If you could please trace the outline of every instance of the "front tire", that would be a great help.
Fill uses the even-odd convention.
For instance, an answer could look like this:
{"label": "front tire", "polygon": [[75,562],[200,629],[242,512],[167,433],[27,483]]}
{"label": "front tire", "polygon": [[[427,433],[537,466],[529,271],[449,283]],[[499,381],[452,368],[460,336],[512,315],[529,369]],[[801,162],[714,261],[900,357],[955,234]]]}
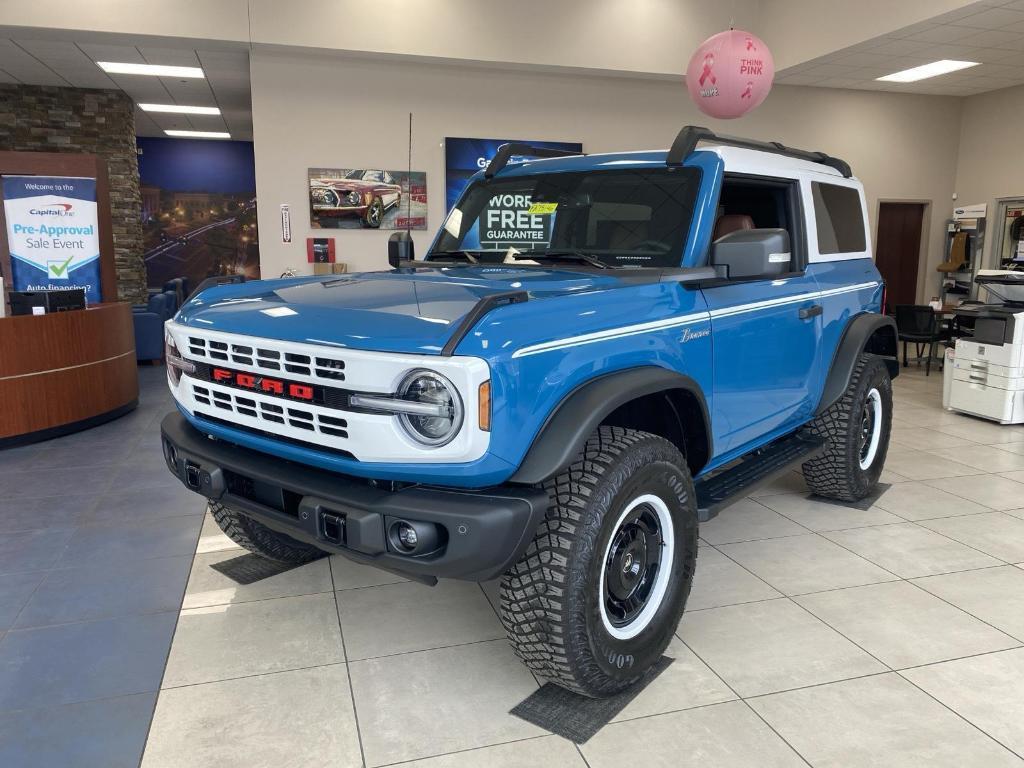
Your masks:
{"label": "front tire", "polygon": [[364,226],[368,228],[378,229],[381,227],[385,211],[383,203],[380,198],[375,196],[368,207],[363,220]]}
{"label": "front tire", "polygon": [[323,551],[283,534],[278,533],[256,521],[220,503],[210,500],[209,511],[223,532],[239,546],[267,559],[281,563],[300,565],[325,556]]}
{"label": "front tire", "polygon": [[693,483],[683,456],[671,443],[652,434],[620,428],[601,427],[589,438],[581,455],[568,469],[545,483],[551,499],[547,514],[522,559],[503,576],[500,589],[502,621],[514,650],[532,671],[565,688],[590,697],[610,696],[632,685],[661,657],[676,629],[691,588],[697,553],[697,513]]}
{"label": "front tire", "polygon": [[816,494],[842,501],[857,501],[867,496],[875,488],[883,468],[890,438],[892,411],[892,385],[888,370],[881,358],[868,354],[860,354],[843,396],[809,425],[809,431],[828,440],[828,446],[823,454],[803,464],[802,471],[809,489]]}

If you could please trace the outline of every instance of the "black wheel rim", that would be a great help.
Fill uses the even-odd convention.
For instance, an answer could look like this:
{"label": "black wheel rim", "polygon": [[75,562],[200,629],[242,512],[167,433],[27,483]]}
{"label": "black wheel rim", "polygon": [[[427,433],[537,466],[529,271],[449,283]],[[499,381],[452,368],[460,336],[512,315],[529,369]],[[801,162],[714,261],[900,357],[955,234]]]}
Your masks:
{"label": "black wheel rim", "polygon": [[644,609],[651,595],[661,561],[664,541],[663,534],[657,514],[653,508],[645,503],[637,507],[620,523],[613,536],[604,565],[604,587],[602,597],[608,619],[614,627],[628,626]]}

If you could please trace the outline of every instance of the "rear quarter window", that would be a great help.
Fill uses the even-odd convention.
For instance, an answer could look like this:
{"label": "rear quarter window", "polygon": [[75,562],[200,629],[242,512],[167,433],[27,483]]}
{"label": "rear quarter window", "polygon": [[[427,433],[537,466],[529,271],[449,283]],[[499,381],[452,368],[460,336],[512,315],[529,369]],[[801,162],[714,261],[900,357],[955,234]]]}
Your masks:
{"label": "rear quarter window", "polygon": [[864,217],[859,193],[856,188],[812,181],[812,195],[815,214],[818,245],[818,253],[823,254],[830,254],[854,252],[862,252],[866,250]]}

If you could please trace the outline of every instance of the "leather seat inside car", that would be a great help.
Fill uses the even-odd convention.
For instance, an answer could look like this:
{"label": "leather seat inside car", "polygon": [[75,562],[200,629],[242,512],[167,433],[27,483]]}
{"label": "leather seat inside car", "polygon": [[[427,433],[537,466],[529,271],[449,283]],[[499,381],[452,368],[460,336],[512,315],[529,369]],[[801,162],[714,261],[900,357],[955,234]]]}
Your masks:
{"label": "leather seat inside car", "polygon": [[736,231],[754,229],[755,227],[753,220],[749,215],[743,214],[722,214],[716,221],[713,233],[713,242],[726,235]]}

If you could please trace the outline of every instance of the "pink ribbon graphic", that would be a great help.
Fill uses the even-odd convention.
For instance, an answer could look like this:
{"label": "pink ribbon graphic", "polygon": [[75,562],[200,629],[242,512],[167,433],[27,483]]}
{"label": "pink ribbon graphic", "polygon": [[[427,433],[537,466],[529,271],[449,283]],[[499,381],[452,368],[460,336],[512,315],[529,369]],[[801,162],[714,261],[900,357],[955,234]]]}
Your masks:
{"label": "pink ribbon graphic", "polygon": [[751,37],[746,37],[746,51],[756,50],[756,48]]}
{"label": "pink ribbon graphic", "polygon": [[752,98],[753,81],[748,81],[746,88],[742,94],[740,98]]}
{"label": "pink ribbon graphic", "polygon": [[704,85],[706,79],[710,79],[712,85],[716,84],[716,79],[712,71],[714,60],[713,54],[709,53],[704,56],[703,69],[699,79],[700,86]]}

